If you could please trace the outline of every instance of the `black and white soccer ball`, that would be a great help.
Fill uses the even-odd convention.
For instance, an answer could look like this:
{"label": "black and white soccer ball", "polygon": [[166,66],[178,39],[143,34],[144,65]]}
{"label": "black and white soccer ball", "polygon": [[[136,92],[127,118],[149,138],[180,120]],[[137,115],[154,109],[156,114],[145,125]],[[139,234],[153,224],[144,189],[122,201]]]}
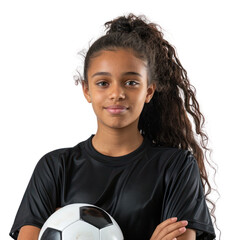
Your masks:
{"label": "black and white soccer ball", "polygon": [[59,209],[49,217],[42,227],[39,236],[38,240],[124,240],[123,235],[121,230],[119,226],[115,220],[104,210],[94,205],[81,203],[74,203],[76,204],[71,204]]}

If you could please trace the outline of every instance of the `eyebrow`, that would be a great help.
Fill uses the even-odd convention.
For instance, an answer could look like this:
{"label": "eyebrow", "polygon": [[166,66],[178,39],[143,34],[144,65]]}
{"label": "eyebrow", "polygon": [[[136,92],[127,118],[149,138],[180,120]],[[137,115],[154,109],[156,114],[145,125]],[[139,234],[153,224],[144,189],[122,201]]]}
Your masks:
{"label": "eyebrow", "polygon": [[[112,76],[111,73],[107,72],[97,72],[90,77],[93,78],[94,76],[103,75],[108,76]],[[125,72],[121,75],[123,76],[130,75],[134,75],[142,77],[142,75],[136,72]]]}

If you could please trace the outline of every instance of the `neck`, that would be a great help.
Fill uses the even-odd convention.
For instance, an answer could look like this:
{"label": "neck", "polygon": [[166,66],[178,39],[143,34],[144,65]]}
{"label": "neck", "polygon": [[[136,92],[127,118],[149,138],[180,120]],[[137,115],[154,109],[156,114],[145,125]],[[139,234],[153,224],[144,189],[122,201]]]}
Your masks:
{"label": "neck", "polygon": [[142,144],[143,138],[136,126],[129,126],[126,128],[116,129],[112,128],[98,127],[97,133],[95,135],[92,140],[92,143],[95,149],[99,152],[105,155],[116,157],[125,155],[135,150]]}

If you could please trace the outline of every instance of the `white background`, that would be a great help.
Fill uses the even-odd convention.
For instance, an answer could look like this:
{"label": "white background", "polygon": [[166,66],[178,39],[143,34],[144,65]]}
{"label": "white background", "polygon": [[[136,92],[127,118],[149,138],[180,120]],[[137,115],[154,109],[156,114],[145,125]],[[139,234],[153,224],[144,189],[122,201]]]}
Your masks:
{"label": "white background", "polygon": [[[187,0],[181,1],[170,0],[158,1],[128,1],[124,0],[112,1],[103,0],[95,1],[24,1],[13,1],[8,0],[0,2],[0,122],[1,171],[0,178],[1,195],[0,200],[0,239],[11,239],[8,235],[24,192],[37,161],[46,153],[54,149],[73,146],[89,137],[96,129],[96,120],[91,107],[84,99],[80,86],[75,86],[72,77],[79,62],[77,52],[88,47],[88,43],[93,41],[104,33],[103,23],[119,16],[131,12],[137,15],[144,14],[152,21],[161,25],[164,29],[165,37],[176,47],[179,58],[187,71],[190,81],[197,90],[197,98],[200,108],[206,119],[205,130],[209,138],[209,146],[213,151],[211,157],[218,165],[216,181],[221,198],[216,203],[216,214],[218,226],[222,231],[222,240],[232,239],[233,217],[234,213],[233,200],[233,125],[234,121],[233,112],[233,45],[234,41],[233,32],[233,12],[230,1],[211,1],[201,0],[191,1]],[[216,201],[217,193],[209,196]],[[210,171],[211,177],[214,171]]]}

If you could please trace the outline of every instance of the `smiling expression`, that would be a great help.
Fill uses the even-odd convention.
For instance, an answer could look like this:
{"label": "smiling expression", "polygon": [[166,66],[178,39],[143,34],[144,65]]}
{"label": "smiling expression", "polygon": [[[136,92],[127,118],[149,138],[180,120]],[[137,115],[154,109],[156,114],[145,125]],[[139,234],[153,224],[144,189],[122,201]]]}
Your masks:
{"label": "smiling expression", "polygon": [[134,55],[131,50],[123,49],[119,49],[115,51],[101,51],[98,56],[91,59],[87,75],[88,77],[88,84],[83,83],[83,92],[88,102],[92,103],[92,106],[97,117],[98,127],[122,128],[133,124],[138,125],[139,117],[145,103],[149,102],[153,95],[155,88],[154,84],[147,86],[147,66],[145,62]]}

